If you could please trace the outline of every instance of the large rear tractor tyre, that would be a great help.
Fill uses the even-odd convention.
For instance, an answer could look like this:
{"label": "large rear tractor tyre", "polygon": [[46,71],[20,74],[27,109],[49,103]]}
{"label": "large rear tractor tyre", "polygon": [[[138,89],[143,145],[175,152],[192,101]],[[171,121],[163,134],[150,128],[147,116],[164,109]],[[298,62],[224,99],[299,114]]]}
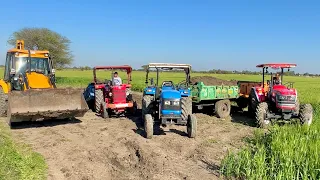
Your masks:
{"label": "large rear tractor tyre", "polygon": [[258,126],[258,127],[263,128],[267,128],[271,123],[271,121],[266,119],[268,111],[268,104],[266,102],[262,102],[258,104],[256,110],[255,114],[256,122]]}
{"label": "large rear tractor tyre", "polygon": [[106,104],[107,103],[103,102],[101,104],[101,116],[105,119],[107,119],[109,116],[108,112],[106,108]]}
{"label": "large rear tractor tyre", "polygon": [[149,95],[144,95],[142,99],[142,118],[144,119],[146,114],[147,114],[151,113],[152,107],[153,96]]}
{"label": "large rear tractor tyre", "polygon": [[150,115],[152,114],[145,114],[144,120],[144,124],[145,136],[147,139],[151,139],[153,136],[153,125],[154,125],[152,116]]}
{"label": "large rear tractor tyre", "polygon": [[187,127],[187,133],[189,138],[195,138],[197,133],[197,117],[196,119],[195,115],[191,114],[189,116],[188,114]]}
{"label": "large rear tractor tyre", "polygon": [[95,91],[95,111],[96,113],[100,113],[101,109],[101,105],[103,101],[104,103],[104,100],[103,91],[100,89],[96,90]]}
{"label": "large rear tractor tyre", "polygon": [[305,125],[310,126],[312,122],[313,118],[313,108],[311,104],[304,104],[300,106],[300,120],[303,125]]}
{"label": "large rear tractor tyre", "polygon": [[4,93],[3,89],[2,88],[1,86],[0,88],[0,117],[5,117],[7,116],[8,104],[8,95]]}
{"label": "large rear tractor tyre", "polygon": [[216,114],[218,118],[225,118],[229,116],[231,111],[231,104],[230,100],[221,100],[217,102],[216,101],[215,108],[215,114]]}
{"label": "large rear tractor tyre", "polygon": [[182,115],[183,120],[187,121],[188,119],[188,115],[191,115],[192,113],[192,101],[191,97],[182,97],[181,101],[181,105]]}

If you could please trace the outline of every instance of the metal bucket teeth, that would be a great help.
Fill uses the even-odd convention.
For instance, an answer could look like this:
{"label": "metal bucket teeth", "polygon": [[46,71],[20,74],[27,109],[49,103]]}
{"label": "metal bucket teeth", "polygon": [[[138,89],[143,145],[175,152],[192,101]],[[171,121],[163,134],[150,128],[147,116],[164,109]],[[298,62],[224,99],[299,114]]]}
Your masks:
{"label": "metal bucket teeth", "polygon": [[84,99],[82,89],[67,88],[63,89],[33,89],[25,91],[13,91],[8,94],[8,112],[7,114],[9,122],[34,121],[41,119],[59,119],[75,117],[83,117],[85,113],[89,110],[87,103]]}

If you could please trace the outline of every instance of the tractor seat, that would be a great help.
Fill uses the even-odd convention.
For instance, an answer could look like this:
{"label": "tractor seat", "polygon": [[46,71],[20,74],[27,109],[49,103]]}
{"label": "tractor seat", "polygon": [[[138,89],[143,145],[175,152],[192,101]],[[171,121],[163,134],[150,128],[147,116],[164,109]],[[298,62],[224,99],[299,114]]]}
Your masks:
{"label": "tractor seat", "polygon": [[173,86],[173,82],[171,81],[164,81],[162,84],[162,86],[170,86],[168,87]]}

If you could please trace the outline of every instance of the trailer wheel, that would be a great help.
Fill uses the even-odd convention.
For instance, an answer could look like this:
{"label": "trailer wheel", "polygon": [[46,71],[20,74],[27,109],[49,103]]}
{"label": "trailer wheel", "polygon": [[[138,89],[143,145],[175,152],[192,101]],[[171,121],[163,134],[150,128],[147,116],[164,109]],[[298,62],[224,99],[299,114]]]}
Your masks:
{"label": "trailer wheel", "polygon": [[302,124],[309,126],[311,125],[313,118],[313,109],[311,105],[312,104],[303,104],[302,106],[301,104],[300,113],[300,120]]}
{"label": "trailer wheel", "polygon": [[144,119],[146,114],[149,114],[151,111],[152,107],[152,103],[151,103],[153,99],[153,96],[149,95],[144,95],[142,99],[142,118]]}
{"label": "trailer wheel", "polygon": [[229,116],[231,111],[231,104],[230,100],[221,100],[217,102],[216,101],[215,108],[215,114],[216,114],[218,118],[225,118]]}
{"label": "trailer wheel", "polygon": [[151,139],[153,135],[153,119],[151,115],[152,114],[145,114],[144,120],[144,124],[145,136],[147,139]]}
{"label": "trailer wheel", "polygon": [[2,88],[1,86],[0,88],[0,117],[5,117],[7,116],[8,104],[8,95],[4,93],[3,89]]}
{"label": "trailer wheel", "polygon": [[101,114],[104,119],[108,118],[109,116],[106,106],[106,104],[107,103],[103,102],[101,104]]}
{"label": "trailer wheel", "polygon": [[188,119],[188,115],[192,114],[192,99],[189,97],[182,97],[181,102],[181,106],[182,116],[183,120],[187,121]]}
{"label": "trailer wheel", "polygon": [[189,114],[191,115],[188,115],[187,126],[187,133],[189,138],[194,138],[196,137],[197,129],[197,119],[193,114]]}
{"label": "trailer wheel", "polygon": [[263,128],[269,127],[268,126],[271,122],[271,121],[266,119],[266,117],[268,110],[268,104],[265,102],[263,102],[258,104],[256,109],[255,116],[258,126],[258,127]]}
{"label": "trailer wheel", "polygon": [[103,91],[100,89],[96,90],[95,91],[95,112],[98,113],[101,111],[101,103],[105,101],[104,100]]}

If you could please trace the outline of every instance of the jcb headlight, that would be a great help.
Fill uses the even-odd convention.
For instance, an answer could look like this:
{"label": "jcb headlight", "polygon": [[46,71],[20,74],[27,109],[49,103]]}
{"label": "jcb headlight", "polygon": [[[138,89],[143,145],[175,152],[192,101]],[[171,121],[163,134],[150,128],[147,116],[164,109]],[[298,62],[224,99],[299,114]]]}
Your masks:
{"label": "jcb headlight", "polygon": [[166,105],[170,105],[170,101],[164,101],[165,106]]}

